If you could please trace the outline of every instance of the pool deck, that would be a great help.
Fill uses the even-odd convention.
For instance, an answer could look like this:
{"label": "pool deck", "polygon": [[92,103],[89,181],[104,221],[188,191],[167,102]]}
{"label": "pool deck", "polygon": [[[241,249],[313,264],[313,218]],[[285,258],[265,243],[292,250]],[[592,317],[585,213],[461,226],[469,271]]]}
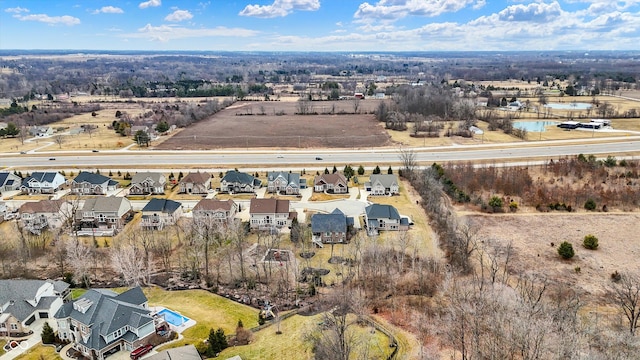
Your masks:
{"label": "pool deck", "polygon": [[160,306],[157,306],[149,308],[154,316],[161,311],[165,309],[171,311],[180,315],[190,320],[187,321],[179,326],[174,325],[168,322],[166,323],[170,326],[171,330],[175,331],[176,333],[180,334],[185,330],[195,325],[196,321],[185,316],[174,310],[172,310],[168,308]]}

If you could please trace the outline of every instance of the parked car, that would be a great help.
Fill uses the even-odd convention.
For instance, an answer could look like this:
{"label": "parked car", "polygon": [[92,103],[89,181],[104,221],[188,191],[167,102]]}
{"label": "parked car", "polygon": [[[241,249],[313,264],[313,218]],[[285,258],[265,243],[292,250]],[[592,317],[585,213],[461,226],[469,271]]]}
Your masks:
{"label": "parked car", "polygon": [[139,347],[133,350],[130,355],[130,358],[134,360],[140,359],[142,356],[148,353],[152,350],[153,346],[149,344],[147,344]]}

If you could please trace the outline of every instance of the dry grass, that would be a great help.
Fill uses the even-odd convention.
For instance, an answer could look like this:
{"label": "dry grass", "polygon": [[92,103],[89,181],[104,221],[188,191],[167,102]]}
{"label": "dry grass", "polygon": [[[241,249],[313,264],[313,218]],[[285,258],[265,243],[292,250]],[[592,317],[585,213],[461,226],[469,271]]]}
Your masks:
{"label": "dry grass", "polygon": [[55,349],[50,346],[38,345],[21,355],[14,359],[21,360],[39,360],[43,359],[50,360],[55,360],[62,359],[55,351]]}
{"label": "dry grass", "polygon": [[350,198],[348,194],[330,194],[313,192],[312,196],[310,197],[309,201],[327,201],[334,200]]}

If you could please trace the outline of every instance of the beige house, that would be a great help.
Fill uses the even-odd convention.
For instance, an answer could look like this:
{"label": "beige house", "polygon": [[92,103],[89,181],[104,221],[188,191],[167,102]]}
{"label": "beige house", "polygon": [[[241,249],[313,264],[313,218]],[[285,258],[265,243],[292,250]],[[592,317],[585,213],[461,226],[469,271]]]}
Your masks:
{"label": "beige house", "polygon": [[85,200],[83,207],[75,212],[75,230],[78,235],[88,235],[111,236],[123,229],[132,210],[131,204],[129,200],[123,197],[98,197]]}
{"label": "beige house", "polygon": [[131,186],[129,190],[129,194],[134,195],[164,194],[165,190],[166,182],[166,178],[163,174],[159,173],[151,172],[143,172],[135,174],[131,181]]}
{"label": "beige house", "polygon": [[207,194],[211,186],[211,174],[204,172],[197,172],[193,173],[190,173],[182,179],[179,183],[179,192],[187,194]]}
{"label": "beige house", "polygon": [[72,206],[69,202],[62,200],[42,200],[35,202],[26,202],[19,208],[20,220],[23,227],[34,234],[39,234],[46,229],[56,229],[62,227],[66,221],[72,217]]}
{"label": "beige house", "polygon": [[146,229],[157,230],[161,230],[166,226],[174,225],[182,215],[182,204],[176,201],[165,199],[159,199],[155,198],[150,200],[142,210],[142,216],[141,227]]}
{"label": "beige house", "polygon": [[194,206],[192,212],[194,221],[208,223],[214,221],[223,223],[227,223],[233,220],[239,210],[239,206],[231,199],[226,200],[202,199]]}
{"label": "beige house", "polygon": [[292,221],[297,215],[296,211],[290,212],[290,200],[272,199],[261,199],[253,198],[250,202],[250,226],[252,229],[267,230],[291,226]]}
{"label": "beige house", "polygon": [[398,180],[396,176],[392,174],[375,174],[370,176],[370,181],[365,184],[365,190],[371,193],[369,195],[397,195],[399,192],[399,184]]}
{"label": "beige house", "polygon": [[343,174],[338,172],[331,174],[322,174],[314,177],[314,192],[326,192],[338,194],[348,193],[348,182],[346,178]]}

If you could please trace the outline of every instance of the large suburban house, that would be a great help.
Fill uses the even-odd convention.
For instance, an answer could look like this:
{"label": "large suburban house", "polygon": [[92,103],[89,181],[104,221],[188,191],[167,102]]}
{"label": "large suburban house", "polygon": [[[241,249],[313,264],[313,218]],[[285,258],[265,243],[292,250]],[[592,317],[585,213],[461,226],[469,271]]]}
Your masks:
{"label": "large suburban house", "polygon": [[154,198],[149,201],[142,210],[142,217],[141,226],[146,229],[157,230],[161,230],[166,226],[174,225],[182,215],[182,204],[179,202],[167,199],[162,199]]}
{"label": "large suburban house", "polygon": [[269,172],[268,175],[267,191],[271,193],[283,193],[289,195],[295,195],[299,194],[301,181],[300,174],[296,173],[282,172]]}
{"label": "large suburban house", "polygon": [[260,188],[262,184],[261,180],[260,180],[249,174],[232,170],[227,172],[221,181],[220,190],[221,192],[230,193],[251,193]]}
{"label": "large suburban house", "polygon": [[74,301],[65,303],[55,314],[58,330],[58,336],[64,341],[70,341],[75,349],[87,358],[95,360],[103,360],[109,355],[118,351],[130,351],[141,345],[146,344],[156,331],[156,323],[148,306],[148,301],[139,286],[120,294],[106,289],[95,290],[91,289]]}
{"label": "large suburban house", "polygon": [[227,223],[233,220],[239,210],[239,206],[231,199],[226,200],[206,199],[201,199],[194,207],[192,211],[194,221],[208,224],[211,222]]}
{"label": "large suburban house", "polygon": [[192,172],[180,180],[179,185],[179,193],[192,194],[207,194],[211,186],[211,174],[204,172]]}
{"label": "large suburban house", "polygon": [[82,208],[76,211],[75,215],[76,225],[76,230],[79,235],[91,235],[112,236],[123,228],[126,223],[127,217],[133,209],[129,200],[123,197],[111,197],[99,197],[86,199]]}
{"label": "large suburban house", "polygon": [[250,200],[250,227],[253,229],[266,230],[291,226],[292,220],[297,216],[296,211],[292,212],[289,210],[290,204],[290,200],[273,199],[260,199],[254,198]]}
{"label": "large suburban house", "polygon": [[35,320],[52,318],[62,305],[64,300],[69,294],[69,284],[62,281],[40,280],[0,280],[0,336],[14,336],[18,337],[30,334],[30,326]]}
{"label": "large suburban house", "polygon": [[151,172],[142,172],[134,175],[131,181],[131,186],[128,192],[133,195],[163,194],[164,194],[166,182],[166,178],[163,174],[159,173]]}
{"label": "large suburban house", "polygon": [[60,199],[58,200],[43,200],[35,202],[26,202],[19,208],[20,220],[24,228],[34,234],[40,234],[45,229],[56,229],[62,227],[67,220],[73,216],[72,211],[72,204],[66,201]]}
{"label": "large suburban house", "polygon": [[370,235],[377,235],[381,231],[392,231],[409,230],[409,222],[408,218],[402,218],[396,208],[390,205],[373,204],[365,207],[365,225],[367,229],[367,233]]}
{"label": "large suburban house", "polygon": [[348,182],[346,178],[343,174],[338,172],[331,174],[322,174],[314,177],[314,192],[326,192],[338,194],[348,193]]}
{"label": "large suburban house", "polygon": [[375,174],[370,176],[370,181],[365,183],[365,190],[371,194],[369,195],[395,195],[399,193],[399,184],[398,180],[396,176],[392,174]]}
{"label": "large suburban house", "polygon": [[0,192],[11,191],[19,190],[23,179],[14,173],[8,172],[0,172]]}
{"label": "large suburban house", "polygon": [[349,231],[353,228],[354,220],[352,217],[347,217],[343,212],[336,208],[331,213],[327,214],[317,213],[312,215],[311,220],[312,238],[312,242],[320,247],[326,244],[346,243],[349,239]]}
{"label": "large suburban house", "polygon": [[78,195],[106,195],[108,191],[116,190],[119,186],[119,182],[112,179],[106,176],[99,174],[83,171],[82,171],[71,181],[71,193]]}
{"label": "large suburban house", "polygon": [[22,181],[21,189],[23,193],[34,194],[54,194],[66,181],[63,175],[58,172],[35,172]]}

